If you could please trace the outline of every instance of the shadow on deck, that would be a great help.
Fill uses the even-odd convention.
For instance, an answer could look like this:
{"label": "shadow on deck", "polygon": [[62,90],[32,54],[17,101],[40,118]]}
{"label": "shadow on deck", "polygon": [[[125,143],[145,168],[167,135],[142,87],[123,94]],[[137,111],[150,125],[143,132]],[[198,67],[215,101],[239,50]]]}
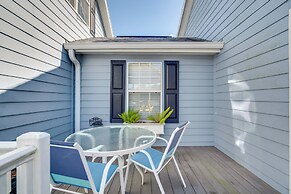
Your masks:
{"label": "shadow on deck", "polygon": [[[274,193],[279,193],[266,183],[223,153],[214,147],[179,147],[175,155],[180,167],[187,186],[186,188],[183,187],[178,175],[171,161],[164,170],[159,174],[166,193],[169,194],[173,193],[178,194],[188,193],[191,194],[195,193],[199,194],[208,193]],[[144,185],[141,185],[141,178],[137,170],[132,165],[130,171],[126,189],[126,193],[135,194],[159,194],[159,189],[153,174],[149,173],[145,174],[145,181]],[[106,193],[111,194],[115,194],[120,193],[119,177],[117,174],[107,187]],[[73,191],[84,192],[83,189],[72,186],[61,185],[64,188],[68,188]],[[63,194],[63,192],[53,191],[52,194]],[[90,190],[88,194],[93,194]]]}

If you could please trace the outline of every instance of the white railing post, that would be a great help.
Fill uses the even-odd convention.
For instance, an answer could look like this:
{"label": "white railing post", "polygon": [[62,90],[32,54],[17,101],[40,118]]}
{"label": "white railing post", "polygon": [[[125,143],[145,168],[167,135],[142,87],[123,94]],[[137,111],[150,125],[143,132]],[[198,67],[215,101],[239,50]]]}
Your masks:
{"label": "white railing post", "polygon": [[0,175],[0,193],[10,193],[11,189],[11,173],[9,172],[6,174]]}
{"label": "white railing post", "polygon": [[41,132],[30,132],[22,135],[17,138],[17,146],[18,148],[26,146],[33,146],[37,148],[32,161],[17,168],[17,193],[22,194],[50,194],[50,174],[49,176],[50,170],[50,138],[49,134]]}

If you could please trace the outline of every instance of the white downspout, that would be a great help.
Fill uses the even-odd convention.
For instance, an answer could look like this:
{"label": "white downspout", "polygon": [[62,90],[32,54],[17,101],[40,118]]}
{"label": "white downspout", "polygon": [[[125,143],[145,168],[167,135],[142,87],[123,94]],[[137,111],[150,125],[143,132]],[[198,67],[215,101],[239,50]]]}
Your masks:
{"label": "white downspout", "polygon": [[75,51],[72,49],[71,49],[68,51],[70,60],[72,61],[75,67],[75,122],[74,124],[75,128],[75,132],[80,131],[80,85],[81,79],[80,81],[81,73],[81,68],[80,63],[77,59],[75,55]]}

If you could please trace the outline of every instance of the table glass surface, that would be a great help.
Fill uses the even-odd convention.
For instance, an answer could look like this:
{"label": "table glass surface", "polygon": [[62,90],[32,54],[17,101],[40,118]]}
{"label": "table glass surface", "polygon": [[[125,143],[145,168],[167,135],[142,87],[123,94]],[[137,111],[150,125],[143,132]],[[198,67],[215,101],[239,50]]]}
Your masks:
{"label": "table glass surface", "polygon": [[137,147],[139,147],[143,145],[148,144],[154,141],[156,137],[155,133],[147,129],[137,127],[123,126],[103,126],[99,127],[91,128],[74,133],[67,137],[65,141],[68,142],[76,142],[82,147],[84,151],[91,151],[106,152],[122,150],[131,149]]}

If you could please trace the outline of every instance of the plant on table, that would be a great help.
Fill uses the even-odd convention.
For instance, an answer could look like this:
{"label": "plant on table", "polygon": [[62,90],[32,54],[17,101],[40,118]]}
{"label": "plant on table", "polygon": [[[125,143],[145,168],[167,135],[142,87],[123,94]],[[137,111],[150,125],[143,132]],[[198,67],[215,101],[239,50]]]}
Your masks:
{"label": "plant on table", "polygon": [[129,109],[128,111],[124,112],[123,113],[118,115],[123,121],[125,123],[129,123],[127,124],[133,123],[137,123],[140,119],[142,115],[138,112],[140,111],[136,111],[133,109]]}
{"label": "plant on table", "polygon": [[173,112],[175,110],[171,109],[171,107],[169,107],[161,113],[158,113],[154,115],[149,115],[147,118],[147,119],[156,123],[162,124],[166,123],[165,122]]}

